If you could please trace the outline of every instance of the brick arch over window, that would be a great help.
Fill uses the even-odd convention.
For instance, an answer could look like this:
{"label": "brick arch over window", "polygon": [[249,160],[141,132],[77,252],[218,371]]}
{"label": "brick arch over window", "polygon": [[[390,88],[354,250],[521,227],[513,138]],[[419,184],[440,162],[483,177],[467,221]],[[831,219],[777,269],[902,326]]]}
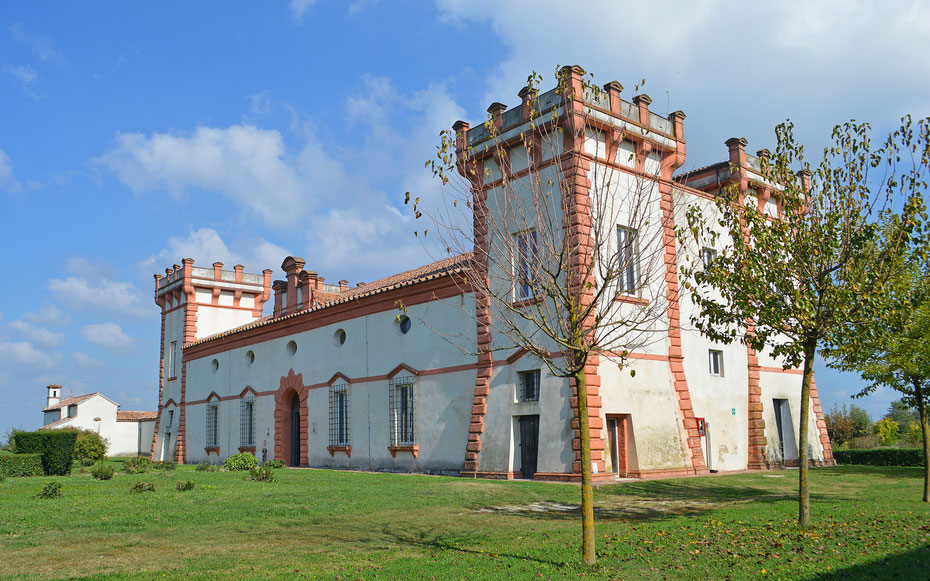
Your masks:
{"label": "brick arch over window", "polygon": [[279,389],[275,393],[275,410],[274,414],[275,426],[275,443],[274,450],[275,458],[288,461],[290,457],[290,408],[293,397],[296,393],[300,403],[300,466],[308,466],[308,433],[309,423],[307,402],[309,389],[303,384],[302,374],[295,374],[292,368],[287,375],[281,377]]}

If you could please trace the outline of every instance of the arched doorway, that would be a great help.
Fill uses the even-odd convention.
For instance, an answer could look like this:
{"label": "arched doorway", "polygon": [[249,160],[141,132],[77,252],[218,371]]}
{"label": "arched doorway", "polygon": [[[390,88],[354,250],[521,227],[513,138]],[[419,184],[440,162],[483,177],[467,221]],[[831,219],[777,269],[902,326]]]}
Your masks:
{"label": "arched doorway", "polygon": [[302,374],[297,374],[291,369],[287,376],[282,376],[279,388],[275,394],[275,436],[274,457],[284,461],[291,466],[308,466],[308,436],[309,422],[307,405],[308,391],[302,382]]}
{"label": "arched doorway", "polygon": [[299,466],[301,457],[300,425],[301,405],[299,397],[295,391],[290,401],[289,422],[289,458],[287,459],[289,466]]}

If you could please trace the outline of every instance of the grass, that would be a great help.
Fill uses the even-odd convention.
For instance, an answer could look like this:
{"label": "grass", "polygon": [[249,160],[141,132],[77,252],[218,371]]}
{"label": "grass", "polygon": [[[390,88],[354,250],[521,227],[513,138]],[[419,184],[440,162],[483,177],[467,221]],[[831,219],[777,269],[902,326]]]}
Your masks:
{"label": "grass", "polygon": [[[930,567],[930,507],[920,502],[921,469],[846,466],[812,471],[812,529],[803,531],[794,526],[796,471],[784,471],[607,485],[596,489],[598,568],[586,571],[579,563],[580,524],[575,506],[580,492],[575,485],[526,482],[500,482],[414,475],[377,474],[314,470],[277,470],[272,484],[246,480],[243,473],[195,472],[192,467],[134,475],[119,473],[110,481],[98,481],[82,474],[59,478],[16,478],[0,483],[0,578],[306,578],[402,578],[475,579],[581,577],[599,579],[758,579],[923,578]],[[36,499],[36,492],[52,480],[63,482],[62,497],[48,500]],[[129,494],[130,485],[143,480],[154,484],[155,492]],[[194,480],[192,491],[177,492],[176,481]]]}

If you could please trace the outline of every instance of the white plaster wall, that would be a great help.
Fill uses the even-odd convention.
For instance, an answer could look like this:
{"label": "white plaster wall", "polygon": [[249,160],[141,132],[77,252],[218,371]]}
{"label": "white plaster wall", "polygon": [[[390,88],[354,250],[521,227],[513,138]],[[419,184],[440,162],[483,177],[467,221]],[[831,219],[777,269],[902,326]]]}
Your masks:
{"label": "white plaster wall", "polygon": [[[254,318],[251,310],[247,310],[231,308],[218,307],[201,304],[198,308],[197,315],[198,316],[196,338],[198,339],[246,324],[252,322]],[[223,294],[221,293],[220,299],[222,305]]]}
{"label": "white plaster wall", "polygon": [[[763,371],[760,375],[761,399],[763,406],[763,418],[765,422],[765,432],[766,443],[765,456],[770,463],[777,463],[783,461],[780,451],[773,399],[788,399],[791,416],[793,442],[798,443],[800,420],[800,394],[803,375]],[[812,401],[809,409],[808,440],[809,451],[811,460],[819,461],[823,459],[823,448],[817,426]]]}

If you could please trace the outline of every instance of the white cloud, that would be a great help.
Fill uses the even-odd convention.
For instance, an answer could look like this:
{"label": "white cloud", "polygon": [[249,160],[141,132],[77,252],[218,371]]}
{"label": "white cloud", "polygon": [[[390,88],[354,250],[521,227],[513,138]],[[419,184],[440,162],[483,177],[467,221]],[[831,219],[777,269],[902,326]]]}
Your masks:
{"label": "white cloud", "polygon": [[54,42],[49,38],[40,34],[27,31],[20,22],[16,22],[9,27],[9,31],[15,40],[31,48],[35,57],[44,62],[61,60],[61,56],[55,47]]}
{"label": "white cloud", "polygon": [[122,328],[117,323],[97,323],[85,325],[81,331],[82,335],[90,342],[100,346],[112,349],[123,350],[132,344],[133,338],[123,332]]}
{"label": "white cloud", "polygon": [[203,228],[189,232],[187,237],[173,236],[169,238],[167,247],[142,262],[140,266],[148,270],[163,268],[175,263],[179,263],[182,258],[193,258],[198,265],[210,265],[214,262],[219,261],[224,263],[224,269],[230,269],[237,264],[244,264],[246,272],[258,273],[267,268],[276,269],[290,252],[261,238],[236,240],[233,245],[235,250],[230,248],[217,231],[210,228]]}
{"label": "white cloud", "polygon": [[256,212],[267,221],[274,224],[292,224],[301,218],[314,198],[309,179],[304,179],[287,154],[287,148],[280,131],[263,129],[245,124],[221,128],[199,127],[192,133],[155,133],[149,136],[138,133],[120,133],[115,136],[116,146],[94,161],[112,171],[117,178],[136,192],[164,189],[177,196],[198,189],[219,192],[245,207]]}
{"label": "white cloud", "polygon": [[60,332],[54,332],[44,327],[38,326],[26,321],[20,320],[8,322],[7,326],[17,331],[20,336],[29,341],[36,344],[48,347],[55,347],[61,344],[65,338],[65,334]]}
{"label": "white cloud", "polygon": [[157,312],[156,308],[143,302],[139,289],[133,283],[115,281],[103,278],[96,278],[89,280],[83,277],[75,276],[70,276],[64,279],[51,279],[48,284],[49,291],[61,301],[76,307],[134,317],[145,317]]}
{"label": "white cloud", "polygon": [[25,65],[16,66],[8,65],[4,67],[4,71],[9,74],[27,96],[35,100],[39,100],[45,97],[37,87],[39,75],[31,66]]}
{"label": "white cloud", "polygon": [[306,11],[317,2],[314,0],[291,0],[290,4],[290,8],[293,18],[298,22],[302,22],[303,16]]}
{"label": "white cloud", "polygon": [[[494,100],[513,105],[519,101],[516,95],[533,69],[545,76],[544,89],[552,86],[555,65],[578,64],[593,72],[600,84],[615,79],[628,88],[623,93],[628,100],[637,81],[647,79],[645,90],[653,99],[652,109],[661,114],[681,108],[688,116],[685,126],[690,164],[723,160],[726,151],[722,141],[733,136],[747,136],[752,150],[772,145],[774,125],[788,117],[797,122],[802,139],[825,140],[831,127],[850,118],[872,121],[874,126],[893,123],[906,111],[924,117],[930,110],[930,3],[906,2],[891,11],[885,4],[860,0],[827,0],[819,2],[739,2],[735,0],[671,0],[661,3],[596,0],[583,5],[552,0],[519,0],[503,3],[486,0],[436,0],[445,21],[452,23],[483,23],[496,33],[507,48],[505,58],[490,75],[482,103],[472,104],[480,111]],[[564,23],[594,18],[602,26],[595,35],[567,31]]]}
{"label": "white cloud", "polygon": [[5,189],[10,191],[17,192],[22,190],[22,186],[15,178],[12,165],[12,162],[7,153],[0,148],[0,189]]}
{"label": "white cloud", "polygon": [[91,368],[103,366],[101,362],[84,353],[80,352],[73,352],[72,356],[78,366],[82,368]]}
{"label": "white cloud", "polygon": [[20,317],[21,320],[33,323],[53,325],[54,326],[62,326],[66,325],[70,322],[70,318],[58,308],[52,305],[45,305],[35,312],[25,312]]}
{"label": "white cloud", "polygon": [[250,113],[254,116],[259,117],[269,114],[272,108],[271,93],[267,89],[256,94],[250,95],[248,96]]}
{"label": "white cloud", "polygon": [[19,368],[20,372],[24,368],[35,369],[39,368],[46,369],[51,368],[56,366],[60,357],[56,352],[49,353],[44,350],[36,348],[32,343],[26,342],[18,342],[0,341],[0,360],[4,361],[14,369]]}

